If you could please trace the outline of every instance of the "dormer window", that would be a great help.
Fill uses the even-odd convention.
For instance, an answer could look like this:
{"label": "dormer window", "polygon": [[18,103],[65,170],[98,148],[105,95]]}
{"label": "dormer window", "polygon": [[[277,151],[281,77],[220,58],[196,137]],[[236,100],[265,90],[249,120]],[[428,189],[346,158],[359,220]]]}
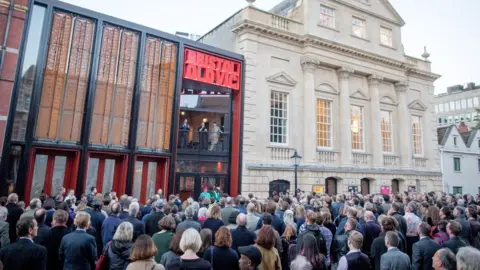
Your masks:
{"label": "dormer window", "polygon": [[457,137],[453,137],[453,142],[455,147],[458,147],[457,141]]}
{"label": "dormer window", "polygon": [[335,28],[335,10],[331,8],[321,5],[320,8],[320,20],[319,24],[330,28]]}
{"label": "dormer window", "polygon": [[384,27],[380,27],[380,40],[381,44],[389,47],[393,47],[393,38],[392,29],[391,29]]}
{"label": "dormer window", "polygon": [[364,38],[366,37],[365,20],[356,17],[352,17],[352,29],[353,35],[355,35],[357,37]]}

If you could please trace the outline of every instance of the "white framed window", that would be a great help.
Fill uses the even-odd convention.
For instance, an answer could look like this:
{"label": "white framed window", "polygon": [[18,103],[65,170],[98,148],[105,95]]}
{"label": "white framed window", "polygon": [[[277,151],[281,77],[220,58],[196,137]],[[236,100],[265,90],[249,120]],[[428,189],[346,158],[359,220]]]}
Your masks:
{"label": "white framed window", "polygon": [[435,113],[438,113],[439,111],[439,105],[435,105],[434,107],[435,109]]}
{"label": "white framed window", "polygon": [[382,110],[381,113],[381,130],[382,136],[383,152],[386,153],[393,153],[392,128],[392,114],[390,111],[386,111]]}
{"label": "white framed window", "polygon": [[411,118],[412,133],[413,145],[413,152],[414,156],[422,156],[423,154],[423,145],[422,132],[423,134],[422,127],[422,117],[412,115]]}
{"label": "white framed window", "polygon": [[364,135],[364,126],[363,111],[363,107],[354,105],[350,105],[351,119],[351,128],[352,146],[352,150],[360,151],[364,151],[365,150]]}
{"label": "white framed window", "polygon": [[449,112],[450,108],[449,110],[449,103],[448,102],[443,104],[444,106],[444,110],[445,112]]}
{"label": "white framed window", "polygon": [[461,170],[461,161],[460,157],[455,157],[453,158],[454,164],[454,171],[456,172],[460,172]]}
{"label": "white framed window", "polygon": [[366,26],[365,20],[356,17],[352,17],[352,31],[354,35],[358,37],[365,38],[366,36]]}
{"label": "white framed window", "polygon": [[455,102],[454,101],[450,101],[449,105],[450,103],[450,111],[455,111]]}
{"label": "white framed window", "polygon": [[380,27],[380,40],[381,44],[386,46],[393,47],[393,36],[392,29],[391,29],[384,27]]}
{"label": "white framed window", "polygon": [[458,101],[455,101],[455,109],[457,110],[461,110],[461,104],[460,100],[456,100]]}
{"label": "white framed window", "polygon": [[474,97],[473,100],[473,105],[474,107],[478,107],[479,105],[479,98],[478,97]]}
{"label": "white framed window", "polygon": [[473,106],[473,100],[474,99],[471,98],[467,99],[467,106],[468,108],[472,108]]}
{"label": "white framed window", "polygon": [[466,109],[467,107],[467,103],[466,99],[462,99],[461,102],[461,107],[462,109]]}
{"label": "white framed window", "polygon": [[332,130],[332,102],[327,100],[317,99],[316,107],[317,113],[316,111],[317,127],[317,148],[332,148],[332,139],[333,135]]}
{"label": "white framed window", "polygon": [[270,142],[276,144],[288,144],[288,94],[281,92],[271,91],[271,105],[270,110],[271,114],[270,121]]}
{"label": "white framed window", "polygon": [[320,24],[331,28],[335,28],[335,10],[331,8],[321,5],[320,8]]}
{"label": "white framed window", "polygon": [[444,112],[444,104],[442,103],[443,104],[439,104],[438,107],[438,112]]}

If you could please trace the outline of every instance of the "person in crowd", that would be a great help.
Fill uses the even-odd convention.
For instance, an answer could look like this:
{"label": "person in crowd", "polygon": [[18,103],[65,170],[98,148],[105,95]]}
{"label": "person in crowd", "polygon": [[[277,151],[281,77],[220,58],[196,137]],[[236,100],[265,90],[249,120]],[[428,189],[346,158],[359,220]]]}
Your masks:
{"label": "person in crowd", "polygon": [[240,211],[239,212],[246,215],[247,213],[245,205],[246,201],[244,197],[242,196],[238,196],[240,197],[237,197],[236,205],[236,209]]}
{"label": "person in crowd", "polygon": [[418,231],[418,227],[421,223],[421,219],[415,214],[416,212],[416,204],[413,202],[409,202],[405,207],[405,211],[404,218],[406,222],[407,228],[406,232],[407,248],[406,252],[409,257],[412,257],[412,248],[413,244],[417,242],[419,239]]}
{"label": "person in crowd", "polygon": [[130,256],[131,263],[127,266],[126,270],[165,270],[164,266],[155,262],[154,257],[157,252],[157,250],[150,236],[145,234],[139,236],[133,245],[132,250]]}
{"label": "person in crowd", "polygon": [[36,210],[41,208],[42,206],[42,204],[40,200],[41,199],[35,198],[31,200],[29,205],[29,209],[23,213],[20,217],[20,218],[28,216],[33,217]]}
{"label": "person in crowd", "polygon": [[356,231],[352,231],[349,235],[348,240],[348,246],[349,250],[348,253],[340,258],[337,270],[360,269],[370,269],[371,267],[369,258],[366,254],[362,253],[361,248],[363,244],[363,235]]}
{"label": "person in crowd", "polygon": [[154,234],[152,238],[157,250],[157,254],[155,256],[155,262],[160,263],[161,258],[169,249],[170,243],[174,235],[176,224],[175,220],[170,216],[166,216],[160,220],[158,226],[160,227],[161,231]]}
{"label": "person in crowd", "polygon": [[104,245],[102,239],[102,225],[106,218],[105,217],[102,213],[101,210],[102,205],[99,201],[95,200],[91,202],[91,207],[87,207],[84,211],[90,215],[90,225],[94,230],[95,228],[95,233],[94,235],[96,240],[97,248],[97,254],[102,254],[103,249]]}
{"label": "person in crowd", "polygon": [[181,231],[177,231],[173,237],[169,244],[169,251],[162,255],[161,259],[160,260],[160,264],[165,266],[170,264],[173,260],[180,257],[183,253],[181,249],[180,248],[180,241],[183,234],[184,230],[179,230]]}
{"label": "person in crowd", "polygon": [[36,220],[31,216],[26,216],[19,220],[16,225],[16,230],[19,240],[0,249],[0,261],[3,263],[4,269],[25,270],[46,270],[47,260],[47,252],[46,248],[33,242],[33,239],[37,234],[38,229]]}
{"label": "person in crowd", "polygon": [[119,214],[119,218],[122,220],[125,220],[129,215],[129,208],[133,198],[131,197],[127,197],[124,202],[122,206],[122,208]]}
{"label": "person in crowd", "polygon": [[349,218],[355,219],[357,222],[356,228],[355,229],[363,235],[364,233],[363,229],[359,222],[358,221],[357,214],[358,216],[358,210],[354,207],[350,207],[345,204],[343,210],[343,215],[340,219],[338,224],[338,228],[336,232],[336,235],[344,234],[345,232],[344,230],[345,224]]}
{"label": "person in crowd", "polygon": [[[280,255],[281,254],[283,253],[283,248],[280,235],[275,229],[274,231],[274,238],[275,236],[274,243],[276,248]],[[271,226],[272,224],[273,217],[271,214],[267,213],[265,213],[262,217],[262,227],[267,225]],[[258,239],[258,236],[260,229],[258,230],[256,230],[255,233],[257,236]]]}
{"label": "person in crowd", "polygon": [[[380,215],[378,219],[380,223],[381,229],[382,230],[379,237],[375,238],[372,244],[371,249],[370,257],[372,261],[372,266],[374,266],[374,269],[380,269],[381,257],[383,254],[387,252],[387,248],[385,245],[385,237],[387,232],[391,231],[396,233],[396,228],[398,223],[395,218],[388,216],[384,216]],[[396,247],[400,247],[400,251],[404,250],[402,246],[402,241],[399,241],[398,246]]]}
{"label": "person in crowd", "polygon": [[285,225],[285,226],[290,225],[291,225],[296,228],[296,224],[294,220],[294,214],[292,210],[288,209],[284,211],[283,218]]}
{"label": "person in crowd", "polygon": [[258,222],[259,218],[255,213],[256,207],[254,206],[256,205],[251,202],[247,205],[247,226],[246,226],[249,231],[253,232],[256,230],[256,226]]}
{"label": "person in crowd", "polygon": [[444,241],[443,247],[449,248],[456,255],[459,249],[459,248],[467,246],[467,243],[466,243],[458,237],[461,233],[462,229],[461,224],[456,221],[452,220],[450,220],[447,226],[447,232],[449,236],[449,240],[445,242]]}
{"label": "person in crowd", "polygon": [[340,211],[343,206],[344,206],[344,202],[345,198],[342,194],[338,194],[340,195],[337,195],[334,203],[332,203],[333,212],[331,213],[334,220],[340,215]]}
{"label": "person in crowd", "polygon": [[300,247],[300,251],[299,255],[304,256],[305,256],[311,265],[313,270],[322,270],[327,269],[326,260],[325,256],[322,254],[318,248],[317,240],[313,234],[311,233],[307,233],[303,238],[303,240]]}
{"label": "person in crowd", "polygon": [[187,229],[191,228],[195,229],[200,232],[201,228],[201,226],[198,222],[193,219],[195,214],[195,210],[193,206],[189,206],[184,210],[185,220],[178,224],[176,228],[176,231],[183,231]]}
{"label": "person in crowd", "polygon": [[228,220],[228,224],[227,224],[226,228],[230,230],[236,229],[238,226],[236,222],[237,216],[241,213],[238,211],[234,211],[236,212],[232,212],[231,215]]}
{"label": "person in crowd", "polygon": [[[10,244],[9,225],[5,220],[0,219],[0,248],[7,246],[9,244]],[[5,215],[5,219],[7,218]]]}
{"label": "person in crowd", "polygon": [[[272,227],[277,231],[279,235],[282,235],[284,231],[285,227],[285,225],[284,221],[274,214],[276,210],[277,204],[271,201],[269,203],[268,201],[266,208],[266,213],[264,214],[269,213],[271,216],[272,214]],[[257,230],[261,228],[262,226],[262,219],[259,219],[258,223],[257,221]]]}
{"label": "person in crowd", "polygon": [[1,197],[0,198],[0,221],[6,221],[7,219],[8,213],[8,209],[5,207],[7,203],[7,198],[3,196]]}
{"label": "person in crowd", "polygon": [[168,270],[211,270],[212,268],[211,264],[207,261],[203,259],[198,257],[196,253],[197,253],[202,245],[200,235],[195,229],[190,228],[185,231],[182,236],[180,242],[180,248],[183,252],[183,255],[178,258],[173,260],[167,267]]}
{"label": "person in crowd", "polygon": [[434,255],[441,247],[441,246],[429,237],[430,232],[431,230],[431,226],[424,222],[421,222],[417,228],[418,234],[420,238],[418,242],[414,243],[412,249],[412,270],[430,270],[432,267],[432,259]]}
{"label": "person in crowd", "polygon": [[6,207],[8,211],[7,221],[9,224],[9,233],[10,243],[14,243],[17,239],[16,229],[16,225],[21,216],[23,212],[22,208],[21,208],[17,205],[18,201],[18,196],[16,193],[12,193],[8,195]]}
{"label": "person in crowd", "polygon": [[102,224],[101,230],[102,240],[103,246],[106,246],[109,241],[111,241],[116,230],[122,221],[119,217],[119,212],[120,214],[121,207],[119,203],[116,203],[112,205],[112,210],[110,216],[105,219]]}
{"label": "person in crowd", "polygon": [[[297,239],[296,230],[296,226],[288,225],[287,224],[284,233],[281,237],[282,247],[282,252],[279,252],[281,260],[282,260],[282,269],[288,269],[291,262],[294,258],[296,254],[296,245]],[[289,251],[290,246],[292,246],[292,252],[292,256],[290,256]],[[293,249],[294,247],[295,249],[294,251]]]}
{"label": "person in crowd", "polygon": [[62,201],[62,202],[59,203],[56,208],[57,210],[61,210],[59,209],[66,211],[69,215],[69,221],[67,222],[67,226],[70,227],[72,226],[74,221],[75,215],[75,214],[72,209],[71,209],[67,203]]}
{"label": "person in crowd", "polygon": [[397,230],[405,236],[406,236],[407,228],[407,224],[405,218],[400,213],[401,206],[400,203],[394,202],[396,203],[393,203],[390,209],[388,214],[396,219],[398,223]]}
{"label": "person in crowd", "polygon": [[320,213],[324,218],[324,221],[323,226],[324,226],[328,229],[329,229],[332,234],[333,237],[336,233],[337,228],[336,227],[333,223],[332,218],[332,216],[330,212],[326,210],[321,210]]}
{"label": "person in crowd", "polygon": [[441,208],[440,211],[439,216],[440,214],[440,219],[443,220],[449,221],[454,219],[453,214],[452,216],[452,212],[450,208],[451,207],[445,206]]}
{"label": "person in crowd", "polygon": [[238,260],[239,260],[237,252],[231,248],[232,244],[232,236],[230,231],[225,227],[221,227],[216,233],[214,246],[206,250],[202,258],[209,261],[212,266],[213,270],[231,269],[233,270],[238,269]]}
{"label": "person in crowd", "polygon": [[60,247],[61,242],[64,236],[71,232],[71,231],[67,226],[68,219],[69,217],[67,212],[63,210],[56,210],[54,214],[53,213],[52,227],[48,234],[47,239],[48,239],[44,244],[47,250],[47,270],[62,270],[64,263],[62,260],[59,260],[58,252]]}
{"label": "person in crowd", "polygon": [[298,255],[292,262],[290,266],[290,269],[293,270],[311,270],[313,269],[312,266],[305,256]]}
{"label": "person in crowd", "polygon": [[45,225],[46,215],[47,211],[44,209],[40,208],[35,211],[33,218],[34,217],[35,219],[38,227],[37,234],[33,239],[34,243],[44,246],[45,246],[46,241],[48,241],[48,236],[51,229],[49,226]]}
{"label": "person in crowd", "polygon": [[115,233],[111,242],[106,246],[106,251],[103,253],[106,254],[108,258],[108,270],[122,270],[126,269],[128,265],[131,261],[130,256],[133,244],[132,240],[133,238],[133,227],[130,222],[123,221],[118,227]]}
{"label": "person in crowd", "polygon": [[395,270],[410,269],[411,265],[409,256],[401,251],[397,247],[400,240],[397,233],[393,231],[388,231],[385,236],[385,245],[388,250],[386,253],[381,256],[380,269],[385,270]]}
{"label": "person in crowd", "polygon": [[247,246],[255,244],[256,235],[252,232],[247,229],[246,227],[247,221],[247,217],[246,215],[241,213],[237,216],[236,221],[236,222],[238,226],[235,230],[231,230],[232,238],[232,243],[231,247],[236,251],[238,252],[238,247],[245,246]]}
{"label": "person in crowd", "polygon": [[320,211],[320,212],[316,214],[316,223],[319,227],[321,233],[325,241],[326,247],[326,253],[324,254],[326,257],[326,264],[329,268],[331,263],[330,259],[330,255],[331,245],[333,241],[333,235],[331,231],[326,227],[324,225],[326,219],[325,210],[324,212]]}
{"label": "person in crowd", "polygon": [[364,217],[366,222],[363,228],[364,230],[365,235],[363,239],[363,245],[362,249],[365,254],[370,255],[371,246],[374,240],[375,239],[380,235],[381,231],[381,227],[376,223],[374,214],[370,211],[366,211],[364,215]]}
{"label": "person in crowd", "polygon": [[50,227],[53,219],[53,215],[55,211],[55,203],[53,199],[51,198],[47,198],[44,202],[42,206],[44,210],[45,209],[47,211],[46,216],[45,224]]}
{"label": "person in crowd", "polygon": [[289,202],[283,201],[279,206],[277,210],[275,211],[275,215],[277,215],[280,219],[284,220],[284,216],[285,210],[286,212],[289,208],[289,204],[287,203]]}
{"label": "person in crowd", "polygon": [[233,198],[229,197],[227,197],[225,202],[226,204],[224,208],[222,209],[221,210],[221,218],[224,224],[228,224],[228,220],[232,213],[235,212],[239,212],[233,205]]}
{"label": "person in crowd", "polygon": [[91,270],[95,269],[95,262],[97,259],[97,247],[95,238],[86,232],[90,225],[90,215],[83,211],[79,211],[76,215],[74,222],[77,229],[73,232],[64,236],[59,247],[59,257],[61,261],[64,261],[63,270]]}
{"label": "person in crowd", "polygon": [[90,202],[94,200],[96,193],[97,195],[97,190],[95,186],[91,186],[93,187],[90,187],[90,192],[88,194],[86,198],[87,202]]}
{"label": "person in crowd", "polygon": [[300,228],[305,222],[306,218],[305,217],[305,209],[303,205],[302,204],[298,204],[295,208],[295,215],[296,227],[296,231],[299,232]]}
{"label": "person in crowd", "polygon": [[206,228],[211,230],[212,232],[212,242],[214,242],[214,237],[217,231],[220,227],[224,226],[224,223],[221,218],[221,210],[219,206],[218,205],[214,205],[208,209],[207,214],[207,218],[204,223],[203,227],[204,229]]}
{"label": "person in crowd", "polygon": [[145,224],[145,233],[151,236],[160,231],[158,224],[161,219],[165,217],[166,214],[164,212],[165,203],[163,199],[159,199],[154,202],[153,209],[151,214],[146,216],[144,220],[143,220]]}
{"label": "person in crowd", "polygon": [[262,261],[262,255],[259,249],[252,245],[248,245],[250,246],[243,246],[238,248],[238,251],[240,255],[239,262],[239,270],[257,270],[258,267]]}
{"label": "person in crowd", "polygon": [[212,241],[213,236],[212,235],[212,231],[209,229],[202,229],[200,232],[201,242],[202,240],[202,245],[198,252],[197,253],[198,257],[203,258],[203,256],[206,250],[208,250],[212,245]]}
{"label": "person in crowd", "polygon": [[454,208],[453,214],[455,219],[454,220],[460,224],[462,229],[461,228],[461,232],[458,237],[463,241],[468,244],[469,244],[470,229],[470,225],[465,215],[465,208],[462,206],[458,206]]}
{"label": "person in crowd", "polygon": [[344,233],[343,234],[335,235],[332,245],[333,259],[335,263],[338,263],[342,256],[344,256],[348,253],[349,249],[348,243],[348,239],[351,233],[351,232],[355,231],[356,226],[357,224],[357,220],[353,218],[349,218],[346,222],[343,229]]}
{"label": "person in crowd", "polygon": [[258,248],[262,255],[262,261],[258,268],[261,270],[270,270],[281,269],[281,262],[278,250],[274,247],[275,243],[274,228],[270,225],[265,225],[259,230],[256,242],[255,247]]}
{"label": "person in crowd", "polygon": [[437,250],[432,259],[432,268],[436,270],[457,270],[456,259],[456,257],[450,249],[446,248],[442,248],[438,250]]}
{"label": "person in crowd", "polygon": [[139,214],[140,210],[140,206],[138,202],[131,202],[129,206],[128,211],[129,215],[123,220],[129,222],[133,227],[133,237],[132,242],[135,242],[138,237],[143,234],[145,234],[145,226],[143,222],[137,218]]}
{"label": "person in crowd", "polygon": [[[449,236],[447,232],[447,229],[448,221],[444,220],[440,220],[436,227],[436,232],[432,234],[433,233],[430,234],[435,242],[441,246],[443,246],[444,243],[449,240]],[[434,229],[432,227],[432,233]]]}
{"label": "person in crowd", "polygon": [[478,249],[471,247],[463,247],[458,250],[458,252],[456,255],[457,266],[457,270],[480,270],[480,252]]}

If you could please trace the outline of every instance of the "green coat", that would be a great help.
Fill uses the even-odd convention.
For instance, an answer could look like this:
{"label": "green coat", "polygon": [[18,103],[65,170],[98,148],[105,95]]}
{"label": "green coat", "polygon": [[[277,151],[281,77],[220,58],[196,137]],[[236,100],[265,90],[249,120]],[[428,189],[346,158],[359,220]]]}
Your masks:
{"label": "green coat", "polygon": [[155,233],[152,238],[153,241],[157,249],[157,252],[155,256],[155,262],[160,263],[161,258],[163,254],[169,251],[169,246],[172,239],[174,235],[174,233],[170,231],[160,231],[162,232]]}

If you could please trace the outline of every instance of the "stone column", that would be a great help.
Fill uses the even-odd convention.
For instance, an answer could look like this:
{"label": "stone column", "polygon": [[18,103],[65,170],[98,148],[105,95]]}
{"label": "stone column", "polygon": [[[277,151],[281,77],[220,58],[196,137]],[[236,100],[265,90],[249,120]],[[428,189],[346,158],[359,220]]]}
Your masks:
{"label": "stone column", "polygon": [[340,100],[339,104],[340,116],[339,123],[340,121],[340,136],[338,139],[340,140],[340,144],[341,166],[347,166],[351,165],[352,148],[351,139],[351,130],[350,107],[350,101],[349,78],[350,74],[354,72],[353,69],[347,67],[343,67],[338,70],[338,75],[340,83]]}
{"label": "stone column", "polygon": [[373,167],[379,168],[383,166],[383,147],[381,131],[381,118],[380,107],[379,86],[383,78],[376,75],[373,75],[368,78],[369,79],[370,93],[371,99],[370,103],[371,127],[371,138],[373,163]]}
{"label": "stone column", "polygon": [[397,82],[395,86],[398,99],[398,131],[394,132],[394,134],[398,134],[398,143],[402,169],[403,168],[411,168],[412,155],[412,151],[411,138],[412,137],[410,124],[410,115],[408,107],[407,98],[408,82]]}
{"label": "stone column", "polygon": [[315,105],[316,103],[314,79],[315,64],[309,61],[302,62],[304,80],[303,101],[303,153],[299,154],[303,156],[302,163],[314,163],[316,159],[316,114]]}

